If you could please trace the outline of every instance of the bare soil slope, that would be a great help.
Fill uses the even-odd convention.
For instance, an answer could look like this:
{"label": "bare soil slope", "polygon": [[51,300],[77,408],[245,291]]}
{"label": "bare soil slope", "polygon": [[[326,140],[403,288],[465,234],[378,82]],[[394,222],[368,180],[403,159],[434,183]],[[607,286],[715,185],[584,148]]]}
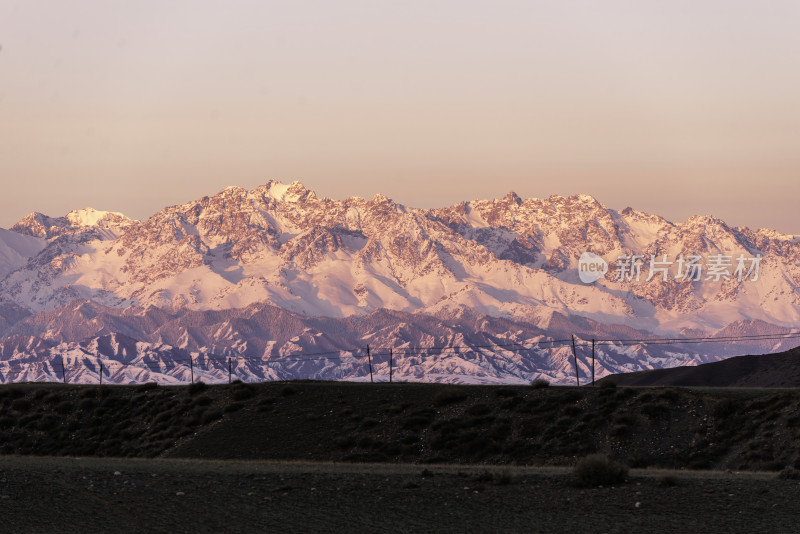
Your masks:
{"label": "bare soil slope", "polygon": [[644,371],[613,375],[602,380],[614,380],[618,385],[635,386],[689,386],[712,387],[749,387],[772,388],[800,387],[800,347],[782,353],[735,357],[720,361],[696,366]]}

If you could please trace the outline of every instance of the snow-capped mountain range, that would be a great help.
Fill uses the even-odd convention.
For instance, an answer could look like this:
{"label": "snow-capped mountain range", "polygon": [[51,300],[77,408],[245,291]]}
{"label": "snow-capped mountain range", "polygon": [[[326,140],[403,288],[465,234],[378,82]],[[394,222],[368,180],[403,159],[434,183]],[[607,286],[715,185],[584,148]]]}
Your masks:
{"label": "snow-capped mountain range", "polygon": [[[101,350],[100,338],[126,336],[129,358],[168,350],[270,361],[296,353],[359,348],[376,339],[385,348],[528,344],[575,334],[581,339],[641,339],[653,336],[718,336],[790,331],[800,319],[800,238],[765,229],[732,228],[713,216],[696,216],[680,224],[628,208],[618,212],[585,195],[523,200],[513,193],[494,200],[467,201],[441,209],[416,209],[398,204],[384,196],[338,200],[320,198],[297,181],[288,185],[272,181],[251,191],[231,186],[213,196],[164,209],[143,222],[88,208],[55,218],[34,212],[0,234],[0,326],[3,360],[42,361],[67,354],[117,361],[120,354]],[[394,376],[432,380],[527,381],[539,373],[555,381],[574,381],[567,347],[527,352],[480,349],[487,362],[471,362],[465,355],[421,353],[415,363],[398,361]],[[597,375],[624,370],[699,363],[735,354],[788,347],[789,339],[732,346],[720,343],[679,346],[601,346]],[[608,273],[592,284],[579,279],[579,258],[587,251],[608,262]],[[364,377],[360,362],[349,371],[318,361],[316,367],[302,364],[309,377]],[[299,376],[297,366],[271,363],[249,373],[255,378]],[[695,256],[705,270],[696,279],[681,275],[684,260]],[[623,276],[624,259],[639,255],[639,277]],[[757,262],[757,271],[736,274],[737,261]],[[714,258],[728,264],[725,276],[712,277]],[[57,376],[45,366],[24,378]],[[116,381],[140,379],[142,374],[121,372]],[[276,329],[277,318],[294,326]]]}

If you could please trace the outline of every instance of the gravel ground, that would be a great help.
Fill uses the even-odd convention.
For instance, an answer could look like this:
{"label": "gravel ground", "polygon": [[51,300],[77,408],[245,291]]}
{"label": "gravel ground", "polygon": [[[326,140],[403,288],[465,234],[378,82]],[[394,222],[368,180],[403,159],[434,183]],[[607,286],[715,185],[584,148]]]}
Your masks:
{"label": "gravel ground", "polygon": [[510,532],[597,533],[632,532],[725,532],[770,533],[797,532],[800,528],[800,482],[778,479],[775,474],[632,470],[625,485],[587,489],[574,487],[569,469],[483,466],[427,466],[408,464],[357,464],[23,457],[0,456],[0,531],[5,532]]}

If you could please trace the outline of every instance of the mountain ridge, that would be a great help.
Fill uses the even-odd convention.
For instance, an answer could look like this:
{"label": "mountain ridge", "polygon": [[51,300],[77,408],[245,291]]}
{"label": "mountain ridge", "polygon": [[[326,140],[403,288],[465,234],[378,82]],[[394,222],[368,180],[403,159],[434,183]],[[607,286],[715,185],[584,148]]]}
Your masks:
{"label": "mountain ridge", "polygon": [[[588,195],[523,199],[512,191],[500,199],[464,201],[445,208],[423,209],[406,207],[381,194],[337,200],[321,198],[298,181],[287,184],[271,181],[252,190],[230,186],[214,195],[167,207],[142,222],[88,208],[55,219],[35,212],[0,234],[0,308],[9,310],[9,318],[0,320],[0,329],[11,333],[39,317],[60,316],[58,329],[96,333],[87,326],[97,319],[70,309],[71,303],[88,303],[122,312],[105,334],[128,332],[131,316],[161,309],[154,315],[233,313],[253,307],[272,306],[312,322],[326,318],[345,321],[385,310],[409,314],[408,325],[468,309],[479,316],[506,319],[544,331],[561,322],[577,328],[586,321],[597,329],[637,332],[636,336],[685,336],[687,332],[708,336],[734,328],[748,332],[785,331],[800,321],[800,238],[769,230],[732,227],[714,216],[694,216],[679,224],[628,207],[617,212]],[[680,279],[672,272],[651,276],[649,258],[683,258],[691,255],[757,258],[761,270],[752,278]],[[584,251],[606,259],[610,267],[604,277],[591,285],[578,280],[578,261]],[[643,348],[653,361],[703,361],[730,356],[733,349],[709,346],[674,359]],[[615,261],[634,255],[643,257],[638,279],[614,276]],[[81,342],[76,336],[53,331],[44,337]],[[133,332],[139,341],[150,343],[159,340]],[[234,345],[223,345],[223,353],[237,350]],[[630,359],[617,350],[615,358]],[[754,350],[770,350],[763,343]]]}

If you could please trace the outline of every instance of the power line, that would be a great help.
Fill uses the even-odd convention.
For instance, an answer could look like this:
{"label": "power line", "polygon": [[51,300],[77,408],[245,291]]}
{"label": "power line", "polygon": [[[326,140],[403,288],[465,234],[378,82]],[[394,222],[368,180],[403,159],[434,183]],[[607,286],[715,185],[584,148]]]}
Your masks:
{"label": "power line", "polygon": [[[363,348],[332,350],[306,353],[300,352],[267,359],[239,354],[235,355],[220,355],[203,353],[187,358],[155,359],[152,354],[143,358],[151,358],[151,362],[144,360],[124,362],[116,360],[98,358],[85,351],[82,357],[75,358],[74,362],[85,362],[91,360],[102,366],[135,367],[152,371],[158,370],[171,371],[177,369],[183,370],[190,363],[205,364],[208,371],[221,370],[226,362],[235,360],[254,364],[259,367],[317,361],[338,360],[342,363],[358,364],[367,358]],[[512,352],[516,353],[533,350],[549,350],[566,346],[573,340],[569,339],[554,339],[531,342],[517,342],[465,345],[456,345],[425,347],[381,347],[373,351],[374,356],[390,356],[388,352],[381,355],[382,351],[392,351],[395,356],[401,358],[412,358],[420,356],[442,356],[447,358],[459,355],[478,355],[499,357],[509,361],[505,352]],[[607,344],[613,346],[651,345],[670,345],[712,343],[737,343],[761,341],[800,339],[800,332],[796,331],[778,333],[742,335],[688,337],[680,338],[604,339],[594,340],[598,344]],[[27,360],[0,360],[0,364],[7,369],[26,369],[32,366],[50,367],[55,375],[58,359],[37,361]],[[480,349],[502,349],[496,352],[486,353]],[[586,346],[591,344],[580,339],[577,345]],[[220,369],[210,369],[209,364],[218,364]]]}

